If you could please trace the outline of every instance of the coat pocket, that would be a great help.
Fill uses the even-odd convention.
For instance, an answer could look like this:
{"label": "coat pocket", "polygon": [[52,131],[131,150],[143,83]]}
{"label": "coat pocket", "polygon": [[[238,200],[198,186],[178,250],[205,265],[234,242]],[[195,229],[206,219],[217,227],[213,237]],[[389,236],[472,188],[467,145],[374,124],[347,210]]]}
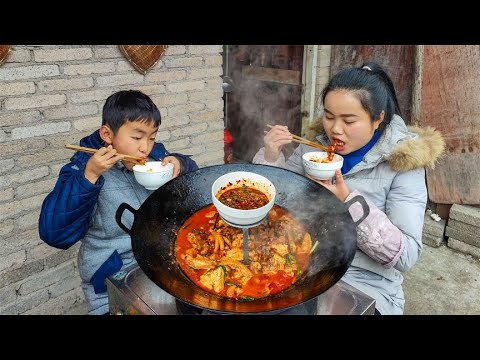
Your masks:
{"label": "coat pocket", "polygon": [[105,262],[101,265],[99,269],[95,272],[90,281],[94,288],[94,291],[96,294],[105,292],[107,289],[105,281],[107,277],[115,273],[121,269],[123,264],[122,260],[116,249]]}

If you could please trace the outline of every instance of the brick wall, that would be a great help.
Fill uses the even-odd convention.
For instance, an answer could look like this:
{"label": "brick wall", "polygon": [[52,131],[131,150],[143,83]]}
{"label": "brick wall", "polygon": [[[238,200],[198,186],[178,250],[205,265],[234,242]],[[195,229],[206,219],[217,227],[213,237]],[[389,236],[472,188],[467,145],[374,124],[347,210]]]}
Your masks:
{"label": "brick wall", "polygon": [[123,56],[117,46],[83,45],[72,46],[66,45],[36,46],[14,45],[7,61],[0,68],[0,314],[59,314],[67,312],[84,300],[76,263],[78,244],[66,251],[49,247],[39,239],[37,225],[42,201],[53,187],[59,171],[72,155],[72,151],[64,149],[66,143],[78,144],[79,140],[99,128],[103,103],[110,94],[122,89],[138,89],[149,95],[158,106],[162,115],[162,124],[156,138],[171,151],[191,154],[200,167],[223,163],[223,133],[222,66],[221,45],[170,46],[160,61],[145,76],[137,72]]}

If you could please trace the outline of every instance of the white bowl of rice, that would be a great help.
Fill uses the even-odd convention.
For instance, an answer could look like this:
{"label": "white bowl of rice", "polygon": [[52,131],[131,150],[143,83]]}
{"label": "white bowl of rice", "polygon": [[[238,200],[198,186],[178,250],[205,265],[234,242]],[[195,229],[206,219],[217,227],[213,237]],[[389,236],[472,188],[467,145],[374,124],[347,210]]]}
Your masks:
{"label": "white bowl of rice", "polygon": [[150,190],[156,190],[162,186],[172,178],[174,166],[171,162],[164,166],[161,161],[153,161],[149,162],[146,162],[145,165],[138,165],[133,166],[133,170],[136,181],[147,189]]}
{"label": "white bowl of rice", "polygon": [[303,165],[306,173],[312,177],[318,180],[328,180],[333,178],[335,173],[335,169],[340,169],[343,165],[343,157],[335,153],[332,161],[328,161],[328,153],[323,151],[315,151],[303,154],[302,159]]}

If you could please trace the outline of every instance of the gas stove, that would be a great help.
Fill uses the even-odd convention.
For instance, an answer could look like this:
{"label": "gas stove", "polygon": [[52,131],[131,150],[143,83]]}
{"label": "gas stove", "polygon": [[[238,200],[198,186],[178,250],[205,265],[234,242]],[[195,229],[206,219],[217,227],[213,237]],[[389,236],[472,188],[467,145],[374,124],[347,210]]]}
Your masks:
{"label": "gas stove", "polygon": [[[107,285],[110,313],[120,315],[132,315],[136,314],[151,315],[205,314],[211,313],[207,311],[196,312],[193,307],[179,301],[164,291],[148,278],[138,265],[134,264],[127,268],[114,274],[107,279]],[[340,280],[325,292],[304,304],[302,310],[295,311],[295,309],[287,310],[284,314],[341,315],[374,315],[375,300],[359,290]]]}

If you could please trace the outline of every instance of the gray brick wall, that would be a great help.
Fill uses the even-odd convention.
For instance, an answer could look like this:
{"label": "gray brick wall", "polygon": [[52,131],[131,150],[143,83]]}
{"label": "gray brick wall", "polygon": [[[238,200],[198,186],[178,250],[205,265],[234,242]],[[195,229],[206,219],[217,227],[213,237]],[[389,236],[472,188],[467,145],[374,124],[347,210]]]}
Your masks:
{"label": "gray brick wall", "polygon": [[110,94],[123,89],[138,89],[150,95],[162,112],[162,124],[157,137],[169,150],[191,154],[201,167],[223,163],[223,133],[222,66],[221,45],[171,45],[164,56],[145,76],[137,72],[124,57],[116,45],[51,45],[47,46],[14,45],[10,56],[0,68],[0,314],[63,314],[84,301],[76,261],[79,243],[68,250],[57,250],[43,243],[38,236],[38,218],[42,201],[54,185],[59,170],[73,153],[63,148],[66,143],[75,143],[100,126],[103,103]]}

